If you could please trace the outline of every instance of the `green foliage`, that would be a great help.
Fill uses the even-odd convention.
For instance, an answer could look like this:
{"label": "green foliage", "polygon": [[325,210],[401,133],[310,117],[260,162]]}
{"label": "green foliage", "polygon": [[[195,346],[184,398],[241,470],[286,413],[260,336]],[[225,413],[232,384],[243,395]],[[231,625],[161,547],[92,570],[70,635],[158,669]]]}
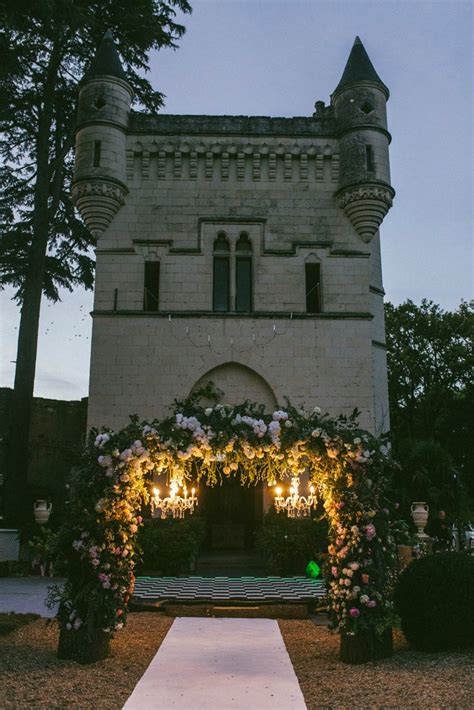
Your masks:
{"label": "green foliage", "polygon": [[165,519],[154,519],[146,520],[138,535],[138,542],[142,551],[142,562],[141,569],[145,575],[148,572],[159,573],[164,576],[172,576],[189,573],[193,564],[198,556],[205,536],[205,527],[204,522],[200,517],[192,516],[183,520]]}
{"label": "green foliage", "polygon": [[474,557],[465,553],[447,552],[423,557],[412,562],[404,571],[400,577],[395,591],[395,603],[401,619],[402,630],[409,643],[419,650],[426,651],[439,651],[474,646]]}
{"label": "green foliage", "polygon": [[474,308],[463,301],[455,312],[445,311],[430,301],[423,300],[419,307],[410,300],[396,307],[389,303],[385,308],[388,354],[388,368],[392,437],[396,456],[401,465],[393,483],[406,514],[412,500],[426,500],[433,509],[445,509],[453,516],[469,519],[474,509],[474,384],[472,376],[474,369]]}
{"label": "green foliage", "polygon": [[326,519],[319,520],[314,518],[289,519],[285,513],[277,513],[272,509],[266,515],[256,538],[256,547],[260,554],[267,574],[275,576],[283,576],[304,575],[307,564],[311,560],[320,561],[321,555],[327,552],[328,524]]}
{"label": "green foliage", "polygon": [[18,302],[23,301],[25,283],[31,264],[32,245],[39,220],[46,221],[48,243],[43,282],[43,293],[51,300],[58,301],[60,287],[71,289],[79,284],[91,289],[93,281],[92,237],[78,218],[71,201],[70,188],[72,173],[77,86],[91,60],[102,37],[108,28],[112,31],[125,65],[127,77],[134,90],[136,103],[154,112],[163,104],[163,94],[154,90],[144,75],[149,69],[149,51],[174,46],[185,31],[183,25],[176,21],[176,13],[191,12],[187,0],[133,0],[101,0],[94,2],[75,0],[25,3],[6,0],[2,5],[2,33],[0,37],[3,141],[0,148],[4,166],[0,178],[2,198],[2,240],[0,246],[0,283],[14,285]]}

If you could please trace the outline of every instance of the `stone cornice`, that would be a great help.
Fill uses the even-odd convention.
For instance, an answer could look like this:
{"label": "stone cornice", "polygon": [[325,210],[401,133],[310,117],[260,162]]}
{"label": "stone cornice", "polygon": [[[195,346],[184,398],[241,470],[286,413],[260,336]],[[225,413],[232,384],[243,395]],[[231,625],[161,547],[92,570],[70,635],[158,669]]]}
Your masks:
{"label": "stone cornice", "polygon": [[316,314],[310,314],[302,312],[283,312],[257,311],[250,313],[218,313],[211,311],[177,311],[155,312],[135,310],[95,310],[91,312],[91,317],[139,317],[169,319],[180,318],[206,318],[226,320],[229,319],[239,319],[256,320],[260,319],[309,320],[373,320],[373,314],[366,312],[328,312]]}
{"label": "stone cornice", "polygon": [[182,115],[164,114],[154,115],[132,112],[130,118],[129,129],[131,133],[139,133],[163,135],[243,135],[248,136],[329,137],[335,133],[335,121],[326,119],[322,120],[314,117],[299,117],[233,116]]}

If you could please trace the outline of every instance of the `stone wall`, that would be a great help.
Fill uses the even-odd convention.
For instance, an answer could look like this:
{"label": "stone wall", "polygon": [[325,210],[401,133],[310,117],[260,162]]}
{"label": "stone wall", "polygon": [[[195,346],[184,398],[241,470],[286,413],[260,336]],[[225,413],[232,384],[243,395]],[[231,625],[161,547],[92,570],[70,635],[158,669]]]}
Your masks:
{"label": "stone wall", "polygon": [[[52,500],[54,509],[59,509],[64,499],[64,491],[65,478],[85,441],[86,432],[87,398],[77,401],[67,401],[39,398],[34,398],[32,415],[28,478],[29,489],[25,494],[33,500],[45,498]],[[7,460],[9,419],[12,391],[8,388],[0,388],[0,421],[1,451],[0,456],[5,466]]]}

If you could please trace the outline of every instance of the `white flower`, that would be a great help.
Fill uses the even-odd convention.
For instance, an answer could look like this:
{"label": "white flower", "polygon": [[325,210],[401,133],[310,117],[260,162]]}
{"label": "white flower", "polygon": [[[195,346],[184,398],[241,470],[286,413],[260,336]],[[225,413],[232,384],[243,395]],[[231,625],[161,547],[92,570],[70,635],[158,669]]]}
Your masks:
{"label": "white flower", "polygon": [[282,410],[277,410],[273,413],[272,417],[274,421],[287,420],[288,418],[288,413]]}
{"label": "white flower", "polygon": [[66,628],[69,632],[72,628],[72,625],[69,623],[66,624]]}
{"label": "white flower", "polygon": [[131,449],[125,449],[125,450],[121,452],[120,457],[121,460],[124,461],[128,461],[132,458],[133,454]]}
{"label": "white flower", "polygon": [[358,445],[361,444],[361,439],[357,437],[354,440],[354,444]]}
{"label": "white flower", "polygon": [[109,454],[105,456],[100,456],[98,457],[98,461],[99,465],[105,468],[107,468],[112,465],[112,458]]}
{"label": "white flower", "polygon": [[369,599],[368,595],[364,595],[366,594],[362,595],[361,594],[360,601],[361,603],[365,604]]}
{"label": "white flower", "polygon": [[292,422],[288,420],[286,420],[285,423],[285,427],[287,428],[291,428],[292,426]]}
{"label": "white flower", "polygon": [[321,434],[321,429],[317,428],[312,431],[312,437],[315,438],[319,437]]}
{"label": "white flower", "polygon": [[75,619],[74,624],[74,630],[78,630],[82,624],[82,621],[79,617]]}
{"label": "white flower", "polygon": [[213,410],[213,408],[211,407],[209,407],[205,409],[205,414],[206,416],[210,416],[212,414]]}
{"label": "white flower", "polygon": [[104,434],[99,434],[96,438],[94,443],[96,447],[103,447],[104,444],[110,439],[110,435],[106,433],[102,433]]}
{"label": "white flower", "polygon": [[321,414],[321,408],[319,406],[315,406],[313,410],[313,413],[317,414]]}

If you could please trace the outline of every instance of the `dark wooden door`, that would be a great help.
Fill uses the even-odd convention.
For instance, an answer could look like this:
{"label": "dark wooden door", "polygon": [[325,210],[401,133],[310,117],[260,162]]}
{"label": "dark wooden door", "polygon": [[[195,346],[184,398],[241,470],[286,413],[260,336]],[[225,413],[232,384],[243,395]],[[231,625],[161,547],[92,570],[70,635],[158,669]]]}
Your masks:
{"label": "dark wooden door", "polygon": [[217,485],[213,488],[205,487],[201,494],[202,500],[202,511],[205,515],[207,526],[207,543],[208,549],[217,549],[241,550],[253,548],[255,528],[262,518],[262,484],[250,487],[241,485],[239,479],[235,477],[225,477],[221,485]]}

